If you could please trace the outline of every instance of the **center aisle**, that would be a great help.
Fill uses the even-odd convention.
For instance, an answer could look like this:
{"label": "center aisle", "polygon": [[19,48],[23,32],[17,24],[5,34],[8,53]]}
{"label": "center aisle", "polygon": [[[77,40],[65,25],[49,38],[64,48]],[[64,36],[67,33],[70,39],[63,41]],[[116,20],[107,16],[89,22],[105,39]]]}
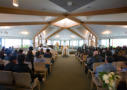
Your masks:
{"label": "center aisle", "polygon": [[48,77],[48,78],[44,84],[42,85],[41,86],[41,90],[90,90],[90,81],[84,73],[79,62],[77,62],[79,61],[75,59],[75,56],[71,56],[67,57],[58,56],[57,60],[54,65],[53,68],[52,72],[51,73]]}

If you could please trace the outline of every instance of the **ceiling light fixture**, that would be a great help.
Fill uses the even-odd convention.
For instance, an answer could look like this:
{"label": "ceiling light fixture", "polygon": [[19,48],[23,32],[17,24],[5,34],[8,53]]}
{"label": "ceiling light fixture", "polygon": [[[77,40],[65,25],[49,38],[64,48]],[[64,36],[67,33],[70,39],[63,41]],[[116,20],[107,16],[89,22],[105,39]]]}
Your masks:
{"label": "ceiling light fixture", "polygon": [[70,36],[73,38],[75,38],[75,36],[73,35]]}
{"label": "ceiling light fixture", "polygon": [[103,32],[102,33],[102,34],[107,35],[108,35],[112,32],[108,30]]}
{"label": "ceiling light fixture", "polygon": [[123,28],[127,28],[127,26],[122,26]]}
{"label": "ceiling light fixture", "polygon": [[30,33],[26,31],[22,31],[21,34],[26,35],[28,35]]}
{"label": "ceiling light fixture", "polygon": [[18,1],[19,0],[13,0],[13,6],[18,7],[19,6]]}
{"label": "ceiling light fixture", "polygon": [[46,31],[43,31],[43,34],[46,35]]}
{"label": "ceiling light fixture", "polygon": [[68,6],[72,6],[73,3],[70,1],[68,1],[67,4]]}
{"label": "ceiling light fixture", "polygon": [[85,33],[88,34],[90,32],[86,30]]}
{"label": "ceiling light fixture", "polygon": [[59,38],[61,36],[57,35],[56,34],[56,38]]}
{"label": "ceiling light fixture", "polygon": [[63,19],[59,21],[58,21],[52,25],[54,25],[56,26],[68,28],[74,26],[78,25],[80,24],[76,22],[67,18]]}
{"label": "ceiling light fixture", "polygon": [[0,27],[0,29],[10,29],[12,27],[7,26],[4,26]]}

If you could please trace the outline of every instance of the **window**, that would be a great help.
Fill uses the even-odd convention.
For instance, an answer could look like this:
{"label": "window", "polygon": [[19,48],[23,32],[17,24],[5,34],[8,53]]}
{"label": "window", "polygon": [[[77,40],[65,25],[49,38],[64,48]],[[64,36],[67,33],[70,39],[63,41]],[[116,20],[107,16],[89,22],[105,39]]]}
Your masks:
{"label": "window", "polygon": [[82,46],[84,44],[84,40],[79,40],[79,46]]}
{"label": "window", "polygon": [[114,47],[121,46],[127,46],[127,39],[111,39],[110,44],[111,45]]}
{"label": "window", "polygon": [[48,40],[47,43],[47,45],[52,45],[51,40]]}
{"label": "window", "polygon": [[109,45],[109,39],[102,39],[101,41],[101,45],[104,47],[108,47]]}
{"label": "window", "polygon": [[32,46],[32,41],[27,39],[23,39],[23,48],[27,48],[31,46]]}
{"label": "window", "polygon": [[4,47],[8,48],[13,46],[15,48],[20,48],[21,46],[21,39],[2,39],[2,46],[6,46]]}

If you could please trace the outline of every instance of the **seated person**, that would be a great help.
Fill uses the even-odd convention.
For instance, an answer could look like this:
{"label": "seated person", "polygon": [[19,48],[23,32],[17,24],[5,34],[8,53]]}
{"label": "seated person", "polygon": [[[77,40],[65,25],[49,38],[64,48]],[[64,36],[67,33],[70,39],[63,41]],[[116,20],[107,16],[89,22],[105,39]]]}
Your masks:
{"label": "seated person", "polygon": [[103,59],[100,55],[99,57],[98,51],[94,51],[93,54],[93,55],[89,61],[87,63],[87,68],[91,70],[93,70],[93,63],[100,62],[104,61],[103,60]]}
{"label": "seated person", "polygon": [[[40,51],[36,52],[36,57],[34,61],[35,62],[42,62],[46,63],[46,60],[42,59],[41,56],[40,52],[38,52]],[[45,65],[48,70],[49,73],[50,71],[50,65],[49,64],[45,64]]]}
{"label": "seated person", "polygon": [[18,73],[23,72],[25,72],[30,73],[32,81],[33,83],[34,79],[34,78],[39,77],[39,81],[41,77],[42,80],[42,77],[40,75],[36,74],[34,74],[30,68],[29,68],[27,64],[24,64],[25,56],[24,54],[20,54],[19,56],[18,54],[18,63],[13,69],[14,72],[20,72]]}
{"label": "seated person", "polygon": [[120,77],[121,77],[119,82],[117,86],[117,89],[115,90],[127,90],[127,83],[126,79],[127,75],[127,72],[122,72],[121,74],[120,72]]}
{"label": "seated person", "polygon": [[4,59],[5,58],[4,51],[2,49],[0,52],[0,59]]}
{"label": "seated person", "polygon": [[95,76],[98,77],[99,72],[115,72],[116,70],[116,69],[112,64],[112,57],[111,56],[107,56],[105,60],[105,64],[101,65],[97,67],[96,68],[95,72]]}
{"label": "seated person", "polygon": [[123,64],[126,64],[122,67],[121,68],[121,72],[127,72],[127,62]]}
{"label": "seated person", "polygon": [[38,50],[36,53],[36,59],[35,57],[34,62],[46,62],[46,60],[42,59],[41,56],[40,52]]}
{"label": "seated person", "polygon": [[17,57],[18,53],[18,51],[16,50],[12,53],[12,57],[13,56]]}
{"label": "seated person", "polygon": [[125,81],[120,81],[117,87],[117,90],[127,90],[127,85]]}
{"label": "seated person", "polygon": [[42,49],[41,47],[40,54],[43,55],[44,55],[43,47]]}
{"label": "seated person", "polygon": [[44,56],[46,58],[52,58],[52,53],[51,55],[50,49],[46,49],[46,53],[45,51]]}
{"label": "seated person", "polygon": [[20,54],[19,56],[18,54],[18,65],[17,63],[13,69],[14,72],[27,72],[31,73],[31,71],[27,64],[24,64],[25,56],[24,54]]}
{"label": "seated person", "polygon": [[10,59],[10,63],[7,64],[4,68],[4,70],[9,71],[13,71],[13,67],[14,68],[16,64],[16,59],[18,59],[14,56],[11,56]]}

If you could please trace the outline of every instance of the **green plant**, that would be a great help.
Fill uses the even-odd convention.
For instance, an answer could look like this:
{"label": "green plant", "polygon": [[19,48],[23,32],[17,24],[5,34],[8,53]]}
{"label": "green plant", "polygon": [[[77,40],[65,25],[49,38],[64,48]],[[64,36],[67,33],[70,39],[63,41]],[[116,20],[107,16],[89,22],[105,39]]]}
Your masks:
{"label": "green plant", "polygon": [[115,85],[116,81],[120,79],[120,76],[116,74],[113,72],[108,73],[106,72],[100,72],[99,74],[99,78],[100,78],[103,84],[104,89],[105,88],[108,88],[110,90],[114,90],[115,89]]}

